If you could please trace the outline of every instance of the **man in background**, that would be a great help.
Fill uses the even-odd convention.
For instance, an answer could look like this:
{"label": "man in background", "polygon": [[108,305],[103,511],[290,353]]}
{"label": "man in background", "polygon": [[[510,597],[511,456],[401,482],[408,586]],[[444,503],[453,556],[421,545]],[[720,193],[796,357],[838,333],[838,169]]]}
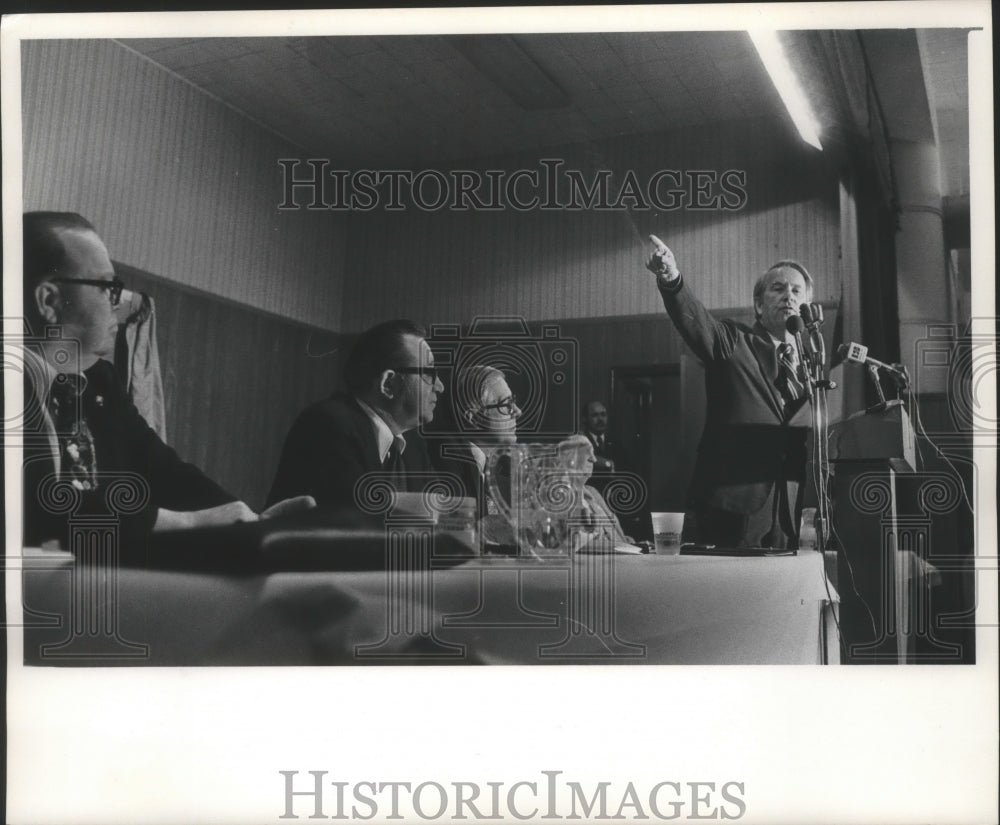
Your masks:
{"label": "man in background", "polygon": [[286,438],[268,502],[299,495],[311,495],[324,509],[337,510],[354,509],[357,482],[368,472],[385,472],[393,477],[397,491],[421,490],[426,474],[433,472],[424,443],[414,429],[432,420],[438,396],[444,389],[422,327],[408,320],[393,320],[378,325],[360,334],[343,367],[345,389],[307,407],[295,420]]}
{"label": "man in background", "polygon": [[616,469],[622,469],[618,464],[616,447],[612,443],[608,433],[608,412],[604,403],[599,400],[591,400],[584,403],[582,410],[583,432],[593,447],[595,461],[593,469],[595,486],[606,484],[607,479],[602,480],[600,476],[606,476],[614,473]]}
{"label": "man in background", "polygon": [[681,336],[705,367],[707,399],[706,419],[690,490],[684,533],[685,540],[731,546],[797,547],[811,418],[806,386],[807,378],[797,356],[793,337],[786,331],[786,323],[812,297],[813,281],[807,270],[795,261],[778,261],[757,279],[753,289],[753,305],[756,321],[752,327],[731,320],[714,318],[690,291],[669,248],[655,236],[649,236],[655,248],[646,266],[654,273],[666,311]]}
{"label": "man in background", "polygon": [[[125,285],[117,278],[106,248],[93,226],[77,213],[31,212],[23,215],[23,311],[27,327],[38,334],[25,347],[25,420],[37,422],[35,438],[26,438],[24,458],[24,542],[34,546],[53,539],[67,543],[67,516],[51,504],[63,495],[53,485],[63,482],[78,492],[76,515],[107,515],[111,487],[131,491],[139,503],[135,512],[119,516],[119,534],[123,551],[152,531],[213,526],[257,520],[258,515],[203,474],[198,468],[185,462],[152,431],[120,386],[111,363],[118,324],[114,312]],[[148,499],[144,500],[143,481],[148,488]],[[290,506],[309,506],[308,500]]]}

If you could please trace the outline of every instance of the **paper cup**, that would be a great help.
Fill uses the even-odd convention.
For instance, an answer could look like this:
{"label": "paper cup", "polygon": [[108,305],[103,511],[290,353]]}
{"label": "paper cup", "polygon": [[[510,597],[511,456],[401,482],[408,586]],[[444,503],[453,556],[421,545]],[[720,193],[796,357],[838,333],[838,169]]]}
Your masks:
{"label": "paper cup", "polygon": [[651,516],[654,541],[654,553],[664,555],[678,555],[680,552],[684,513],[666,512],[653,512]]}

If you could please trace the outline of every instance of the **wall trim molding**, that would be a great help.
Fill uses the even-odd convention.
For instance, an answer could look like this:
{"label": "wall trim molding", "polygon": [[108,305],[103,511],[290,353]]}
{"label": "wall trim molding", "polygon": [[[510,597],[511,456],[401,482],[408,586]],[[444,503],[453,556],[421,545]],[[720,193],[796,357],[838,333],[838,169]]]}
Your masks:
{"label": "wall trim molding", "polygon": [[343,335],[338,330],[328,329],[252,305],[197,287],[179,282],[170,278],[112,259],[112,263],[116,271],[126,282],[126,288],[131,288],[127,280],[133,273],[141,278],[149,280],[186,294],[219,302],[228,306],[273,320],[280,321],[313,332],[329,335]]}

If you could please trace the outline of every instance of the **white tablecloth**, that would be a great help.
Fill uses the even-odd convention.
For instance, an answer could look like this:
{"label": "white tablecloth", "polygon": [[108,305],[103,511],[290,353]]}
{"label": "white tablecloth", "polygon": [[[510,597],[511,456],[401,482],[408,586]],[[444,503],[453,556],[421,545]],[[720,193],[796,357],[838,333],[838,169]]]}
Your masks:
{"label": "white tablecloth", "polygon": [[25,661],[42,665],[150,665],[501,664],[814,664],[839,659],[835,637],[825,639],[824,609],[837,597],[825,578],[821,555],[812,551],[794,557],[582,556],[549,562],[478,559],[448,569],[345,572],[283,572],[246,576],[156,570],[79,568],[71,563],[24,571]]}

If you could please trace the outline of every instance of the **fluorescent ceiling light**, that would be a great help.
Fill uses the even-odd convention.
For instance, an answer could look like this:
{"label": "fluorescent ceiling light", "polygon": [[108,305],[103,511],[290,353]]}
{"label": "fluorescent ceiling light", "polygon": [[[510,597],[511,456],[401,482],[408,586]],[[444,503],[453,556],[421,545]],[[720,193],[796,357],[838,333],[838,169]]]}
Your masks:
{"label": "fluorescent ceiling light", "polygon": [[822,150],[819,135],[819,126],[806,97],[774,31],[747,31],[765,67],[802,139],[817,149]]}

